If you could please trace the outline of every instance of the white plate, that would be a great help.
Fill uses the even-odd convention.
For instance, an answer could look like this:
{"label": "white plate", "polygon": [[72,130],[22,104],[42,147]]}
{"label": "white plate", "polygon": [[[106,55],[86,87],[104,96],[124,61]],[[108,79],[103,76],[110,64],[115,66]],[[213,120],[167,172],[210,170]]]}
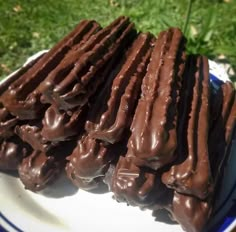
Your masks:
{"label": "white plate", "polygon": [[[63,176],[53,185],[42,192],[36,194],[24,189],[23,185],[18,178],[0,172],[0,224],[9,231],[18,231],[22,230],[28,232],[35,232],[39,231],[50,232],[90,232],[94,231],[99,232],[119,232],[123,231],[134,232],[154,231],[173,232],[181,232],[183,231],[179,225],[169,225],[155,221],[151,215],[151,211],[142,211],[135,207],[130,207],[123,203],[117,203],[112,197],[112,193],[102,194],[93,194],[77,189]],[[218,68],[211,63],[211,71],[214,75],[214,70]],[[221,81],[226,81],[227,77],[224,72]],[[35,59],[39,53],[27,60]],[[220,74],[217,69],[216,73]]]}
{"label": "white plate", "polygon": [[[19,179],[12,176],[0,173],[0,184],[1,188],[0,193],[1,212],[8,220],[22,230],[31,232],[44,231],[49,231],[64,232],[68,231],[79,232],[90,232],[94,231],[99,232],[119,232],[123,231],[136,232],[152,231],[181,232],[182,230],[179,225],[168,225],[155,221],[151,215],[151,211],[142,211],[138,208],[129,206],[123,203],[118,203],[112,199],[112,194],[94,194],[86,192],[82,190],[78,190],[72,186],[70,182],[63,177],[52,186],[48,188],[42,193],[35,193],[25,190]],[[2,219],[0,221],[4,227],[9,229],[9,231],[16,231]]]}

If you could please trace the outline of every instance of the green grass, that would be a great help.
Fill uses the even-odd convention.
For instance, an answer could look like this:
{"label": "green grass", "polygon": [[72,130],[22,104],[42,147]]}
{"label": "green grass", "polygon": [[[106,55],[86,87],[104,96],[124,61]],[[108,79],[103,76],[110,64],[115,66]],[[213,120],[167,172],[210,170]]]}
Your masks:
{"label": "green grass", "polygon": [[186,26],[186,35],[188,39],[188,51],[194,53],[200,53],[214,59],[223,54],[235,69],[236,65],[236,0],[221,1],[219,0],[192,0],[192,8],[188,24],[185,25],[187,14],[188,0],[122,0],[17,0],[2,0],[0,3],[0,78],[2,78],[20,66],[25,60],[29,56],[40,50],[49,48],[68,32],[83,18],[95,19],[103,26],[107,24],[120,15],[125,15],[129,16],[139,30],[146,31],[150,31],[155,34],[168,27],[173,26],[179,27],[183,30]]}

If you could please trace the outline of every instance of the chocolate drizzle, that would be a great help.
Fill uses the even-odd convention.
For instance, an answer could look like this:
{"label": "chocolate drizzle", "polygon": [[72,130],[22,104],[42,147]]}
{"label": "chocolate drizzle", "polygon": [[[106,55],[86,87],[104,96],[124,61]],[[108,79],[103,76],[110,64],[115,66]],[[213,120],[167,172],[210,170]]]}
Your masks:
{"label": "chocolate drizzle", "polygon": [[9,86],[24,74],[37,62],[42,58],[44,54],[41,54],[36,58],[29,62],[19,69],[13,73],[6,79],[0,83],[0,96],[7,90]]}

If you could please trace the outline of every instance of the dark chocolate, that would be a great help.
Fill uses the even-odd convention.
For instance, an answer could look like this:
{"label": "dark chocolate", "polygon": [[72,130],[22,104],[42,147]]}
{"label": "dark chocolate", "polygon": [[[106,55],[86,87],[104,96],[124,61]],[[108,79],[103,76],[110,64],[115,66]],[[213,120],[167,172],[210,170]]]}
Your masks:
{"label": "dark chocolate", "polygon": [[[134,32],[133,24],[130,23],[128,18],[124,17],[120,17],[107,27],[103,29],[93,36],[80,48],[71,52],[61,63],[58,68],[52,71],[41,87],[41,91],[45,94],[45,99],[52,104],[56,105],[60,109],[66,110],[81,106],[87,103],[89,97],[95,92],[97,88],[103,81],[105,77],[104,72],[109,68],[109,72],[112,70],[109,67],[109,62],[123,46],[129,42],[129,38]],[[74,62],[75,57],[77,57],[76,62]]]}
{"label": "dark chocolate", "polygon": [[7,109],[0,104],[0,142],[2,138],[3,139],[8,138],[14,135],[14,128],[18,121],[18,119],[10,114]]}
{"label": "dark chocolate", "polygon": [[69,140],[75,136],[78,136],[82,132],[84,131],[84,127],[85,121],[87,114],[88,107],[87,105],[80,109],[76,109],[76,108],[70,111],[59,110],[54,107],[55,106],[50,106],[46,111],[44,117],[42,121],[43,126],[42,129],[41,134],[46,140],[55,142]]}
{"label": "dark chocolate", "polygon": [[[94,138],[99,139],[110,143],[114,143],[120,141],[126,128],[129,128],[131,123],[137,101],[139,96],[142,79],[145,74],[151,51],[153,39],[152,35],[148,33],[144,34],[141,33],[134,42],[126,55],[124,64],[123,64],[121,69],[112,82],[105,86],[102,92],[98,97],[88,114],[88,118],[86,122],[86,131]],[[104,101],[104,104],[99,104]]]}
{"label": "dark chocolate", "polygon": [[[227,104],[230,109],[226,110],[228,111],[227,115],[227,119],[221,121],[225,121],[225,125],[223,133],[223,139],[218,141],[220,142],[216,146],[220,149],[218,150],[213,150],[213,151],[210,157],[212,162],[212,168],[214,176],[215,189],[215,193],[214,196],[217,196],[217,189],[223,185],[220,181],[224,175],[224,168],[228,161],[228,153],[229,155],[228,149],[230,149],[230,141],[232,140],[233,132],[235,131],[236,125],[236,96],[235,91],[234,89],[233,100],[233,104],[229,104],[229,106],[225,101],[224,104]],[[222,120],[224,114],[222,114]],[[214,157],[215,155],[215,159],[214,161]],[[224,99],[225,100],[228,98]]]}
{"label": "dark chocolate", "polygon": [[0,170],[17,170],[18,165],[21,163],[22,159],[28,155],[31,151],[31,149],[28,145],[24,143],[16,136],[12,136],[11,138],[0,141]]}
{"label": "dark chocolate", "polygon": [[145,164],[143,160],[139,160],[135,158],[129,158],[121,156],[116,166],[111,180],[110,187],[111,190],[114,194],[114,198],[119,202],[125,202],[129,205],[136,206],[143,208],[148,208],[156,207],[158,202],[160,203],[160,199],[164,197],[166,193],[166,188],[161,182],[160,175],[156,175],[155,171],[149,168],[144,168]]}
{"label": "dark chocolate", "polygon": [[29,121],[28,124],[21,125],[17,125],[15,128],[15,133],[24,141],[31,145],[31,146],[34,150],[38,150],[42,152],[46,152],[50,150],[53,146],[57,145],[57,143],[53,143],[44,138],[41,133],[42,129],[42,124],[41,120],[35,120],[37,121],[31,120],[33,121]]}
{"label": "dark chocolate", "polygon": [[45,108],[45,105],[41,104],[40,100],[41,94],[37,88],[40,83],[43,82],[49,73],[51,71],[58,65],[68,51],[76,44],[81,43],[81,41],[88,39],[88,35],[91,36],[91,29],[94,34],[99,28],[99,26],[96,22],[84,20],[68,35],[58,43],[37,62],[26,72],[11,84],[5,92],[1,95],[1,101],[4,105],[13,115],[17,116],[22,120],[39,118],[42,114]]}
{"label": "dark chocolate", "polygon": [[176,122],[177,118],[177,107],[182,79],[182,76],[184,68],[185,55],[184,48],[185,40],[180,30],[175,28],[172,28],[167,31],[161,32],[155,44],[155,46],[151,56],[151,60],[148,66],[148,70],[143,80],[141,97],[139,100],[131,128],[132,133],[128,143],[128,151],[127,156],[132,157],[137,157],[147,161],[148,166],[156,170],[166,164],[170,163],[174,158],[174,154],[177,144]]}
{"label": "dark chocolate", "polygon": [[155,210],[152,212],[152,216],[154,217],[156,221],[161,222],[163,222],[167,224],[177,224],[177,222],[173,219],[172,215],[168,210],[164,208],[160,208],[160,209]]}
{"label": "dark chocolate", "polygon": [[76,186],[88,191],[94,190],[104,184],[103,181],[105,174],[109,167],[111,163],[117,162],[119,156],[125,153],[126,151],[125,143],[118,143],[114,145],[104,144],[104,142],[100,141],[94,139],[88,135],[84,135],[78,142],[77,146],[69,157],[67,158],[69,161],[66,167],[66,171],[68,176],[71,180]]}
{"label": "dark chocolate", "polygon": [[18,170],[20,178],[26,189],[28,189],[35,192],[43,189],[50,184],[56,180],[62,171],[64,167],[65,163],[65,158],[63,159],[59,158],[56,156],[49,155],[44,153],[40,151],[33,151],[33,153],[27,157],[23,159],[22,163],[19,165]]}
{"label": "dark chocolate", "polygon": [[178,222],[185,231],[190,232],[198,232],[203,231],[204,228],[207,222],[211,212],[210,202],[208,201],[203,201],[193,196],[184,195],[176,192],[174,193],[173,204],[171,210],[173,218]]}
{"label": "dark chocolate", "polygon": [[22,66],[21,68],[17,70],[5,79],[3,80],[5,81],[1,81],[0,86],[0,96],[7,90],[10,85],[24,74],[40,59],[41,59],[44,54],[42,54],[35,59]]}
{"label": "dark chocolate", "polygon": [[233,128],[231,122],[230,128],[226,125],[230,115],[232,111],[231,110],[235,100],[235,90],[233,84],[230,82],[225,82],[220,88],[217,93],[216,98],[219,99],[218,102],[220,109],[220,113],[216,119],[215,118],[215,123],[213,124],[211,130],[209,134],[208,145],[209,143],[209,156],[210,160],[213,179],[215,179],[219,172],[219,166],[221,162],[224,158],[225,151],[227,146],[227,143],[229,143],[229,139],[227,134],[229,134],[230,130],[228,130]]}
{"label": "dark chocolate", "polygon": [[226,123],[225,130],[225,139],[227,146],[228,146],[232,138],[233,131],[235,127],[236,123],[236,92],[234,92],[234,101],[228,117],[228,119]]}
{"label": "dark chocolate", "polygon": [[[186,158],[180,162],[176,163],[162,176],[162,180],[168,187],[176,189],[177,192],[193,195],[201,199],[205,199],[213,190],[213,186],[208,153],[208,143],[209,121],[210,89],[209,70],[207,57],[199,56],[197,57],[192,57],[195,63],[197,69],[194,76],[186,76],[190,82],[186,89],[191,89],[191,81],[194,81],[193,87],[192,96],[185,95],[183,102],[185,109],[182,111],[182,123],[187,125],[187,133],[185,134],[183,127],[179,128],[181,133],[187,137],[187,143],[183,144],[180,143],[179,146],[183,146],[187,148],[186,150],[177,149],[178,155],[179,157],[183,156]],[[185,152],[188,154],[181,154],[181,152]],[[189,103],[191,107],[187,107]],[[183,121],[186,117],[187,121]]]}

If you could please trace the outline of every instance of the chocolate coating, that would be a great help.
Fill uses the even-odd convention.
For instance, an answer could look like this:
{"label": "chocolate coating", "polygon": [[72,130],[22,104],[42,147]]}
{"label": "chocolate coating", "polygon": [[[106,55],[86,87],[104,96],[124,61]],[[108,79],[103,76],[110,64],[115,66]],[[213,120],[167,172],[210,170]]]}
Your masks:
{"label": "chocolate coating", "polygon": [[19,165],[18,170],[20,178],[26,189],[28,189],[32,191],[38,191],[43,189],[48,185],[57,179],[57,178],[63,169],[63,168],[65,164],[65,160],[56,158],[55,156],[46,155],[46,154],[40,151],[33,151],[33,153],[27,157],[23,159],[22,163]]}
{"label": "chocolate coating", "polygon": [[89,135],[85,135],[79,140],[77,145],[73,152],[68,158],[69,162],[67,163],[66,170],[68,176],[75,185],[85,190],[90,191],[103,185],[103,178],[111,163],[113,163],[117,160],[120,155],[125,153],[125,143],[120,143],[113,145],[107,145],[100,141],[93,139]]}
{"label": "chocolate coating", "polygon": [[[42,85],[42,92],[44,93],[45,97],[50,103],[55,105],[60,109],[66,110],[74,108],[77,106],[81,106],[87,103],[89,97],[95,92],[97,88],[103,81],[105,77],[104,72],[106,73],[106,69],[112,70],[107,64],[124,45],[128,43],[130,35],[134,32],[133,26],[126,17],[120,17],[107,27],[103,29],[93,36],[80,48],[76,50],[73,50],[59,66],[59,68],[53,71]],[[77,57],[76,63],[74,61],[75,57]],[[62,77],[61,73],[65,74]],[[71,63],[73,64],[71,68]]]}
{"label": "chocolate coating", "polygon": [[[88,115],[88,118],[86,122],[86,131],[94,138],[99,139],[110,143],[114,143],[120,141],[126,128],[129,128],[131,123],[137,101],[139,96],[142,79],[145,74],[151,51],[152,35],[148,33],[146,34],[141,33],[134,42],[126,55],[124,64],[123,64],[121,69],[112,82],[106,85],[102,92],[98,97]],[[100,102],[107,102],[101,105]]]}
{"label": "chocolate coating", "polygon": [[29,62],[23,66],[18,70],[13,73],[9,76],[3,81],[0,84],[0,96],[6,91],[11,84],[19,78],[31,68],[44,54],[42,54],[42,55],[35,59]]}
{"label": "chocolate coating", "polygon": [[171,210],[172,212],[173,217],[182,227],[185,231],[190,232],[198,232],[203,231],[203,229],[206,224],[209,217],[211,211],[210,202],[206,201],[203,201],[195,197],[181,194],[175,192],[173,200],[173,205]]}
{"label": "chocolate coating", "polygon": [[155,220],[159,222],[163,222],[169,224],[175,224],[177,223],[173,218],[171,214],[167,209],[163,208],[155,210],[154,210],[152,214],[152,215],[155,219]]}
{"label": "chocolate coating", "polygon": [[185,54],[184,49],[184,38],[180,30],[175,28],[172,28],[167,31],[161,32],[155,44],[155,46],[151,56],[151,60],[148,66],[148,70],[143,80],[142,87],[142,91],[131,127],[132,133],[128,143],[128,151],[127,156],[132,157],[136,157],[148,161],[148,166],[156,170],[166,164],[171,162],[174,158],[174,154],[177,144],[176,126],[177,114],[177,106],[184,67]]}
{"label": "chocolate coating", "polygon": [[18,119],[10,114],[7,109],[0,104],[0,141],[4,138],[8,138],[14,135],[14,128],[18,121]]}
{"label": "chocolate coating", "polygon": [[161,182],[160,176],[156,175],[154,171],[150,169],[144,168],[145,164],[142,160],[139,160],[135,158],[129,158],[121,156],[116,166],[114,173],[112,177],[110,189],[114,194],[114,198],[119,202],[125,202],[129,205],[136,206],[143,208],[148,208],[155,204],[156,205],[159,200],[164,196],[166,192],[166,188]]}
{"label": "chocolate coating", "polygon": [[[223,175],[224,177],[224,168],[228,161],[228,156],[229,154],[228,149],[230,149],[230,143],[232,139],[233,133],[235,131],[236,125],[236,99],[235,90],[233,90],[233,104],[228,104],[225,101],[223,105],[227,104],[228,105],[229,109],[228,108],[227,118],[224,118],[225,124],[225,126],[223,132],[223,139],[218,141],[220,142],[216,145],[220,149],[218,150],[213,150],[213,151],[210,157],[212,162],[212,168],[214,176],[215,189],[215,193],[214,196],[217,196],[218,189],[223,187],[224,183],[221,183],[222,177]],[[227,86],[232,88],[232,85],[229,83],[228,82],[229,86]],[[214,161],[214,157],[215,155],[215,159]],[[226,87],[225,85],[224,88]],[[228,98],[224,99],[225,100]]]}
{"label": "chocolate coating", "polygon": [[53,143],[47,140],[43,137],[41,133],[42,129],[42,124],[41,120],[39,121],[29,121],[28,124],[21,125],[17,125],[15,128],[15,133],[24,141],[31,145],[31,146],[34,150],[38,150],[44,152],[45,152],[49,151],[52,147],[56,145],[58,143]]}
{"label": "chocolate coating", "polygon": [[71,111],[65,111],[56,109],[54,106],[50,106],[46,111],[44,117],[42,121],[43,126],[42,129],[41,134],[46,140],[51,141],[57,142],[60,141],[70,140],[72,137],[77,136],[84,130],[84,125],[87,114],[87,111],[88,107],[86,106],[80,109],[74,109]]}
{"label": "chocolate coating", "polygon": [[21,141],[17,136],[12,136],[11,138],[0,141],[0,170],[17,170],[18,165],[20,164],[24,156],[25,158],[31,151],[30,147],[26,144]]}
{"label": "chocolate coating", "polygon": [[225,139],[227,146],[228,146],[231,140],[233,131],[235,127],[236,123],[236,93],[234,90],[234,98],[232,107],[229,114],[228,119],[226,123],[225,130]]}
{"label": "chocolate coating", "polygon": [[[233,120],[232,107],[234,103],[235,99],[235,91],[232,83],[228,82],[227,82],[221,86],[216,95],[216,99],[218,99],[219,109],[220,107],[220,113],[216,119],[215,118],[215,122],[212,126],[209,136],[209,156],[213,178],[216,179],[216,176],[218,176],[219,170],[219,166],[222,161],[224,158],[225,150],[226,152],[227,143],[229,143],[230,132],[233,127],[232,121],[231,120]],[[230,122],[231,121],[226,127],[227,122],[229,119],[229,117],[231,113],[231,117]]]}
{"label": "chocolate coating", "polygon": [[[168,187],[176,189],[177,192],[193,195],[201,199],[205,199],[213,190],[209,159],[208,154],[208,142],[209,120],[209,107],[210,103],[209,86],[210,86],[208,61],[205,57],[200,56],[196,57],[192,57],[194,65],[197,69],[195,76],[190,75],[185,77],[189,79],[187,89],[191,89],[191,85],[193,85],[192,97],[188,93],[184,96],[183,103],[184,107],[180,129],[180,133],[185,134],[183,125],[187,123],[187,131],[186,135],[187,139],[187,144],[179,143],[179,145],[188,148],[185,149],[181,147],[177,150],[179,158],[178,162],[171,167],[169,171],[162,175],[162,180]],[[181,154],[181,152],[186,152],[188,155]],[[191,107],[187,106],[191,103]]]}
{"label": "chocolate coating", "polygon": [[85,39],[86,41],[88,38],[87,34],[91,35],[90,31],[94,26],[98,29],[99,28],[98,24],[93,21],[84,20],[68,35],[58,43],[26,72],[11,84],[8,88],[9,89],[2,94],[1,100],[4,105],[13,115],[18,116],[21,120],[39,118],[45,108],[45,107],[40,101],[41,94],[37,88],[40,83],[46,78],[50,71],[54,69],[58,65],[65,55],[74,45],[79,43]]}

